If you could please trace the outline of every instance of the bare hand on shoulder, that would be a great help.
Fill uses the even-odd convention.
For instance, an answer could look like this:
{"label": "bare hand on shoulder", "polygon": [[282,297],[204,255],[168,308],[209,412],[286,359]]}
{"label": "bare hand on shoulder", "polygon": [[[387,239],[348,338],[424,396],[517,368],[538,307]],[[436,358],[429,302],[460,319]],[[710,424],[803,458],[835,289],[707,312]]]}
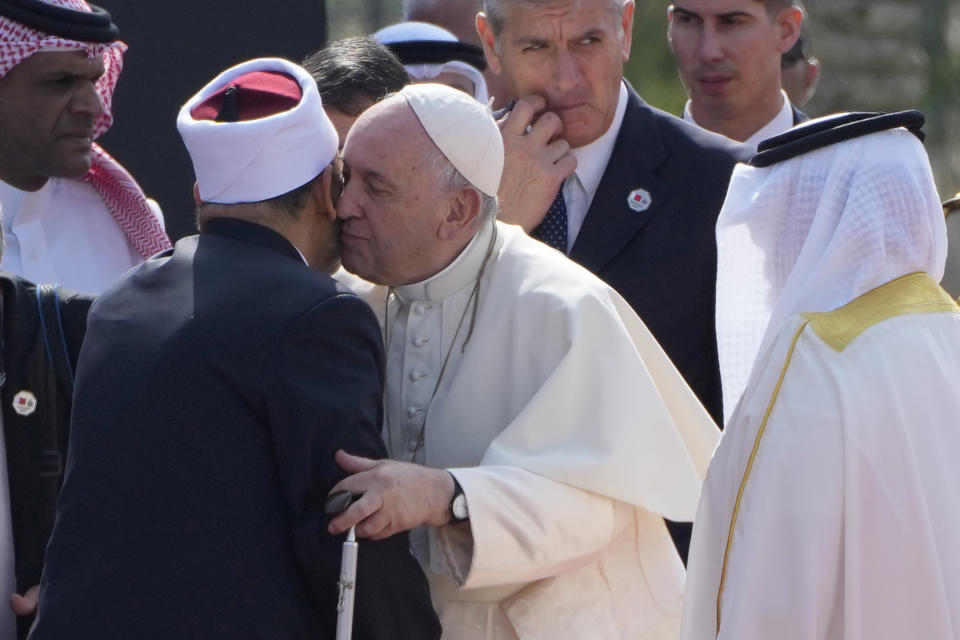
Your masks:
{"label": "bare hand on shoulder", "polygon": [[544,110],[547,103],[542,96],[532,95],[518,100],[513,108],[498,121],[503,139],[505,151],[505,165],[498,195],[500,204],[499,219],[507,223],[519,225],[528,233],[540,223],[553,202],[564,180],[576,170],[576,160],[567,141],[560,137],[562,130],[562,123],[558,114]]}
{"label": "bare hand on shoulder", "polygon": [[453,479],[446,471],[415,464],[386,460],[374,460],[351,455],[341,450],[336,453],[336,462],[351,475],[339,482],[330,492],[347,491],[359,498],[345,511],[330,522],[327,530],[334,535],[341,533],[356,525],[358,537],[380,539],[423,525],[442,526],[450,521],[449,505],[454,493]]}

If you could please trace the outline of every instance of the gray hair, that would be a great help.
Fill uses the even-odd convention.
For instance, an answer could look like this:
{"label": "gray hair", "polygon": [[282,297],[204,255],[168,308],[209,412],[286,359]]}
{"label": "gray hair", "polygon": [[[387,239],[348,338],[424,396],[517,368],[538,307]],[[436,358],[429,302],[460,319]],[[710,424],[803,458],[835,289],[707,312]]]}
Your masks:
{"label": "gray hair", "polygon": [[[564,0],[483,0],[483,11],[491,25],[495,36],[499,36],[506,21],[505,10],[506,5],[549,5],[556,4]],[[625,0],[608,0],[611,9],[619,16],[625,3]],[[574,6],[579,5],[579,0],[572,0]]]}
{"label": "gray hair", "polygon": [[477,218],[477,228],[485,222],[496,218],[498,210],[498,200],[496,196],[487,195],[470,183],[438,148],[433,147],[432,151],[435,156],[429,161],[432,166],[433,172],[437,177],[440,189],[453,190],[468,187],[476,190],[480,198],[481,205]]}

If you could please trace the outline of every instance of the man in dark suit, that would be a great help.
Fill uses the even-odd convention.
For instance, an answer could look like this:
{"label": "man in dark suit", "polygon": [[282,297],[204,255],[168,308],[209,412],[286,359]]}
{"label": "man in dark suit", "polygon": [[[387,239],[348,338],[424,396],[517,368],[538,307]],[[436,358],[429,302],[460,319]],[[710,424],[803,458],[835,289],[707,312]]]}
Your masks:
{"label": "man in dark suit", "polygon": [[[632,0],[563,0],[536,4],[518,0],[486,0],[477,24],[491,69],[505,76],[521,98],[501,122],[507,160],[499,193],[502,219],[522,226],[527,232],[561,250],[614,287],[640,315],[717,423],[721,423],[721,390],[714,323],[716,260],[714,226],[735,161],[746,158],[749,152],[737,144],[648,106],[622,79],[623,63],[629,56],[634,6]],[[684,556],[690,528],[677,541]]]}
{"label": "man in dark suit", "polygon": [[[6,482],[9,499],[0,518],[4,532],[0,546],[0,582],[10,600],[10,608],[0,600],[0,637],[10,637],[15,627],[17,638],[25,638],[32,622],[45,549],[53,524],[68,436],[73,383],[72,371],[76,363],[86,324],[86,316],[92,300],[89,296],[61,292],[58,287],[36,285],[12,274],[0,271],[0,330],[2,337],[0,356],[0,375],[5,476],[0,482]],[[14,622],[14,613],[21,615]]]}
{"label": "man in dark suit", "polygon": [[560,0],[539,5],[516,0],[488,0],[477,22],[491,68],[509,80],[521,98],[501,122],[508,161],[500,191],[501,219],[515,223],[569,255],[616,288],[639,313],[713,417],[720,421],[720,394],[713,313],[716,260],[714,226],[734,163],[748,154],[744,148],[648,106],[622,79],[623,62],[628,58],[634,6],[631,0]]}
{"label": "man in dark suit", "polygon": [[682,80],[690,96],[684,112],[684,119],[755,148],[764,140],[782,133],[807,118],[793,106],[782,86],[781,72],[784,54],[790,52],[800,37],[804,16],[800,0],[675,0],[669,9],[668,42],[677,62]]}
{"label": "man in dark suit", "polygon": [[[336,618],[341,541],[327,534],[323,503],[329,490],[344,475],[332,457],[337,448],[381,458],[386,454],[380,437],[383,358],[379,328],[370,308],[328,276],[338,261],[338,231],[334,207],[337,134],[324,113],[314,80],[301,68],[282,60],[266,59],[240,64],[217,77],[183,107],[177,123],[195,165],[200,232],[131,272],[94,304],[77,374],[76,401],[66,474],[41,586],[39,615],[31,636],[37,640],[71,638],[333,638]],[[355,638],[439,638],[440,631],[424,579],[403,535],[362,545],[356,596]]]}

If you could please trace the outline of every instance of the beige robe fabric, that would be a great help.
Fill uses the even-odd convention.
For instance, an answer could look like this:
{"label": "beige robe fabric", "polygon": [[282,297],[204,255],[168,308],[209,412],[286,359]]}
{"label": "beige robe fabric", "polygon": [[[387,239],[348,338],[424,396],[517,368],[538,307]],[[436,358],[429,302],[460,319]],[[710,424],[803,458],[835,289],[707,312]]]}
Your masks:
{"label": "beige robe fabric", "polygon": [[[495,638],[560,639],[676,638],[684,571],[661,518],[692,519],[705,469],[719,432],[640,320],[613,290],[559,253],[528,237],[518,228],[497,223],[484,228],[452,266],[425,282],[397,288],[388,298],[382,288],[347,279],[386,321],[387,355],[386,436],[394,457],[452,470],[466,493],[471,523],[413,533],[414,548],[428,575],[446,638],[460,640]],[[470,301],[476,278],[489,249],[490,255],[481,280],[475,319]],[[415,447],[422,428],[424,447]]]}
{"label": "beige robe fabric", "polygon": [[[696,519],[689,558],[682,640],[957,640],[960,636],[960,470],[955,457],[960,448],[960,312],[945,293],[911,300],[904,286],[935,290],[937,285],[922,273],[871,292],[839,311],[812,316],[830,319],[826,330],[802,314],[793,316],[757,362],[756,369],[710,465]],[[885,295],[898,286],[893,303],[907,295],[909,305],[876,304],[849,311],[877,294]],[[719,632],[717,607],[723,578]]]}

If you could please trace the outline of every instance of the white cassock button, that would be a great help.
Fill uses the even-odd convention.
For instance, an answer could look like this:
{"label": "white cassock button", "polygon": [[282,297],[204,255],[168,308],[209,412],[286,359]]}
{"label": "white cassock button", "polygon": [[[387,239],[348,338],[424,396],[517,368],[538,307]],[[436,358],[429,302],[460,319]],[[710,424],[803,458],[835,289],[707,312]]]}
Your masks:
{"label": "white cassock button", "polygon": [[414,382],[418,382],[426,377],[426,373],[422,371],[411,371],[409,375],[410,380]]}
{"label": "white cassock button", "polygon": [[416,407],[410,407],[406,410],[406,414],[408,418],[412,418],[416,417],[420,410]]}
{"label": "white cassock button", "polygon": [[423,305],[419,304],[415,304],[413,308],[414,313],[418,316],[423,316],[425,312],[425,309]]}
{"label": "white cassock button", "polygon": [[412,344],[416,347],[421,347],[428,342],[429,342],[429,338],[417,337],[412,340]]}

